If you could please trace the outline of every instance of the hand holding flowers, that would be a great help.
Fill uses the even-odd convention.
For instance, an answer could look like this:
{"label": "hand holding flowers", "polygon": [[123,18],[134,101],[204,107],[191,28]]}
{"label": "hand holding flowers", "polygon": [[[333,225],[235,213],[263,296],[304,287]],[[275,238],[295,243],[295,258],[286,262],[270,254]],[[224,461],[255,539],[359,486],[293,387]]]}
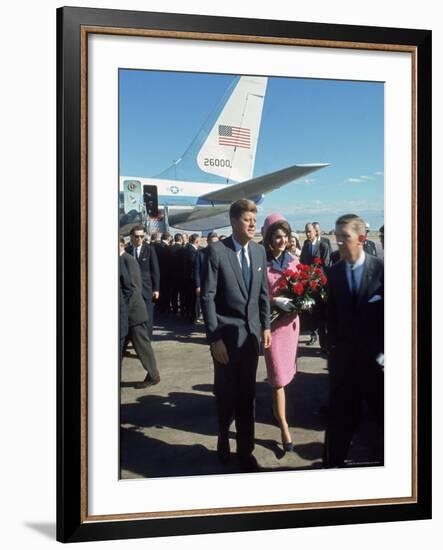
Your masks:
{"label": "hand holding flowers", "polygon": [[[321,267],[321,262],[320,258],[315,258],[312,265],[298,264],[295,269],[288,269],[284,271],[278,285],[280,292],[278,297],[274,299],[278,308],[273,308],[271,316],[271,322],[290,312],[311,311],[317,300],[325,301],[327,296],[326,289],[327,279]],[[287,302],[285,308],[280,308],[277,301],[280,296],[288,300],[292,306],[289,310]]]}

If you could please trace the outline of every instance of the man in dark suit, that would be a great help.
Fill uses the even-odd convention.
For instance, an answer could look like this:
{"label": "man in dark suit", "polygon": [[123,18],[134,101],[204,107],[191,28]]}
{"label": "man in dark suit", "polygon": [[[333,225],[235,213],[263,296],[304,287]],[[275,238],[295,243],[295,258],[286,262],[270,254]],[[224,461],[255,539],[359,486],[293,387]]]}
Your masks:
{"label": "man in dark suit", "polygon": [[184,288],[185,316],[191,323],[195,323],[197,320],[200,313],[199,304],[196,294],[196,288],[195,275],[197,254],[200,247],[200,236],[196,233],[192,233],[189,238],[189,241],[185,248],[183,259],[183,284]]}
{"label": "man in dark suit", "polygon": [[324,244],[328,247],[329,256],[331,255],[332,251],[332,246],[330,241],[328,238],[321,235],[321,228],[319,222],[313,222],[312,225],[314,229],[317,241],[318,241]]}
{"label": "man in dark suit", "polygon": [[171,283],[171,309],[174,314],[178,314],[179,305],[182,307],[183,296],[181,295],[181,291],[183,284],[183,263],[182,254],[184,250],[183,243],[183,236],[179,233],[174,234],[174,243],[171,247],[170,267]]}
{"label": "man in dark suit", "polygon": [[169,244],[170,234],[164,231],[161,236],[161,240],[153,244],[157,256],[160,273],[160,296],[155,310],[159,313],[169,313],[170,308],[172,281],[171,270],[171,252],[172,250]]}
{"label": "man in dark suit", "polygon": [[217,447],[218,456],[224,464],[230,458],[229,437],[230,424],[235,418],[236,427],[237,457],[245,471],[255,471],[259,468],[252,453],[254,448],[254,410],[256,375],[260,340],[267,349],[271,343],[270,320],[270,306],[268,292],[265,249],[253,241],[256,229],[256,204],[249,200],[241,198],[230,206],[230,219],[232,230],[231,237],[210,245],[205,256],[201,293],[201,304],[214,364],[214,386],[219,428]]}
{"label": "man in dark suit", "polygon": [[314,262],[314,258],[320,258],[323,266],[328,267],[330,262],[329,259],[330,254],[328,245],[324,242],[322,242],[316,237],[316,233],[312,223],[306,223],[305,228],[306,240],[304,241],[300,257],[300,262],[304,264],[310,265]]}
{"label": "man in dark suit", "polygon": [[143,286],[143,296],[146,306],[148,315],[147,328],[150,339],[152,339],[152,331],[154,311],[154,301],[159,299],[160,277],[159,265],[154,246],[144,243],[145,234],[143,225],[133,226],[130,233],[131,239],[131,244],[126,247],[125,251],[134,257],[138,262],[140,269]]}
{"label": "man in dark suit", "polygon": [[129,301],[133,293],[133,287],[132,287],[129,273],[120,255],[119,260],[119,311],[120,345],[120,362],[122,358],[124,345],[129,330],[128,317],[128,313]]}
{"label": "man in dark suit", "polygon": [[365,253],[375,256],[377,256],[376,246],[374,241],[370,240],[367,238],[369,233],[370,226],[367,222],[365,225],[366,231],[366,239],[363,245],[363,250],[364,248]]}
{"label": "man in dark suit", "polygon": [[378,449],[375,450],[374,459],[379,463],[383,463],[383,458],[384,384],[384,266],[382,260],[364,252],[365,228],[363,220],[354,214],[339,217],[336,223],[336,237],[342,259],[330,268],[328,278],[328,363],[330,382],[329,413],[325,439],[325,467],[343,467],[352,438],[361,420],[363,402],[366,402],[375,417],[379,430]]}
{"label": "man in dark suit", "polygon": [[129,254],[125,252],[124,239],[120,238],[120,258],[124,266],[128,271],[133,292],[129,300],[128,309],[128,337],[132,342],[136,353],[141,362],[143,367],[147,373],[143,381],[135,384],[135,388],[144,388],[159,383],[160,379],[155,357],[147,330],[147,326],[148,316],[146,306],[142,296],[142,283],[140,270],[137,261]]}
{"label": "man in dark suit", "polygon": [[[321,259],[321,267],[325,270],[330,266],[330,254],[328,245],[317,238],[316,232],[312,223],[306,223],[305,228],[306,240],[304,241],[300,257],[300,263],[309,265],[313,264],[315,258]],[[319,336],[321,352],[326,355],[326,313],[323,301],[318,301],[315,306],[310,317],[311,325],[311,334],[310,339],[307,345],[314,345],[317,340],[317,331]]]}

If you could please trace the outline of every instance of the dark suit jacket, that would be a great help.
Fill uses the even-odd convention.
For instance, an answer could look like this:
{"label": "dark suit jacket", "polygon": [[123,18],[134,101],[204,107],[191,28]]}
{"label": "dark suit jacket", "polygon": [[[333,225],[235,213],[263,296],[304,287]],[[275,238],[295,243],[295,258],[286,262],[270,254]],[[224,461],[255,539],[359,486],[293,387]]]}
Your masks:
{"label": "dark suit jacket", "polygon": [[332,251],[332,246],[330,241],[331,240],[326,237],[320,237],[320,242],[324,243],[328,248],[329,251],[329,255],[331,255]]}
{"label": "dark suit jacket", "polygon": [[187,243],[184,248],[183,259],[183,276],[186,284],[195,284],[195,266],[196,260],[197,250],[191,243]]}
{"label": "dark suit jacket", "polygon": [[[146,300],[152,300],[152,292],[160,290],[160,271],[157,256],[154,247],[143,243],[138,260],[138,262],[140,269],[143,287],[143,298]],[[131,243],[125,249],[127,253],[133,256],[133,247]]]}
{"label": "dark suit jacket", "polygon": [[330,262],[330,255],[328,246],[320,240],[315,243],[312,254],[309,247],[311,243],[307,238],[303,244],[303,245],[300,257],[300,262],[303,264],[311,265],[316,257],[320,258],[323,266],[328,267]]}
{"label": "dark suit jacket", "polygon": [[334,250],[330,255],[330,260],[331,266],[339,261],[340,261],[340,255],[339,250]]}
{"label": "dark suit jacket", "polygon": [[377,256],[376,247],[375,242],[371,240],[366,240],[364,243],[363,248],[366,253],[375,256]]}
{"label": "dark suit jacket", "polygon": [[363,354],[374,361],[378,354],[384,352],[384,265],[382,260],[373,256],[365,254],[364,269],[355,307],[353,303],[346,275],[346,263],[342,260],[332,266],[329,271],[328,278],[328,313],[327,317],[328,337],[328,345],[332,353],[337,352],[340,357],[332,363],[340,365],[344,357],[351,352]]}
{"label": "dark suit jacket", "polygon": [[246,288],[232,238],[231,237],[210,245],[205,256],[201,294],[201,306],[205,322],[207,335],[209,343],[222,339],[226,346],[231,361],[235,361],[240,347],[244,344],[249,334],[253,335],[257,342],[257,350],[261,337],[261,331],[270,328],[270,304],[269,299],[266,266],[266,255],[264,247],[252,241],[249,242],[249,255],[251,263],[251,281],[249,293]]}
{"label": "dark suit jacket", "polygon": [[121,256],[119,256],[119,314],[120,336],[121,339],[125,338],[128,333],[129,328],[128,321],[128,307],[130,299],[133,293],[133,289],[131,283],[130,276],[125,264]]}
{"label": "dark suit jacket", "polygon": [[131,284],[133,291],[129,301],[128,314],[129,327],[134,326],[142,323],[148,321],[148,316],[145,302],[144,302],[142,294],[142,283],[140,270],[136,259],[126,252],[121,255],[122,260],[129,273]]}
{"label": "dark suit jacket", "polygon": [[208,249],[209,244],[206,248],[199,248],[195,257],[194,270],[194,280],[196,288],[200,288],[202,283],[203,273],[204,259]]}
{"label": "dark suit jacket", "polygon": [[172,249],[169,245],[162,241],[153,244],[157,257],[160,270],[161,278],[168,279],[171,273],[171,261]]}

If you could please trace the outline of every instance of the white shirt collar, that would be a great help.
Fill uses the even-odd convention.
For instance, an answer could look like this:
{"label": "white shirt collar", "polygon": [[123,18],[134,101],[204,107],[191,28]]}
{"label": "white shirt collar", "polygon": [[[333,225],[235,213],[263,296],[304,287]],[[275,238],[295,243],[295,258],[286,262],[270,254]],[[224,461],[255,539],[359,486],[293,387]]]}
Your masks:
{"label": "white shirt collar", "polygon": [[354,269],[363,265],[365,260],[365,253],[362,249],[362,252],[360,256],[354,264],[349,263],[351,262],[346,261],[346,264],[349,269],[351,269],[352,264],[354,267]]}
{"label": "white shirt collar", "polygon": [[[241,244],[232,236],[232,240],[234,244],[235,250],[237,252],[241,251],[242,247],[243,248]],[[245,252],[248,253],[249,241],[245,246],[244,244]]]}

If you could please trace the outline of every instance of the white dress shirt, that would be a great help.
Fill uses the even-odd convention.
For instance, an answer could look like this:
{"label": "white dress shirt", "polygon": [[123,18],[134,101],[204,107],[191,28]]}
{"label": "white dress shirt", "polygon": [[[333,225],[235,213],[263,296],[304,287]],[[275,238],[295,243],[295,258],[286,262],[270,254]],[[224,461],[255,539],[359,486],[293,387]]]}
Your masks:
{"label": "white dress shirt", "polygon": [[[232,237],[232,238],[234,245],[236,254],[239,262],[240,268],[242,267],[241,256],[241,251],[243,247]],[[244,246],[245,250],[245,255],[248,266],[249,267],[250,267],[249,248],[249,243],[248,243]]]}
{"label": "white dress shirt", "polygon": [[356,284],[356,291],[357,293],[360,287],[363,274],[365,255],[364,251],[362,251],[362,254],[354,264],[352,264],[346,261],[346,274],[349,288],[352,293],[352,283],[351,266],[355,267],[354,268],[354,272]]}

